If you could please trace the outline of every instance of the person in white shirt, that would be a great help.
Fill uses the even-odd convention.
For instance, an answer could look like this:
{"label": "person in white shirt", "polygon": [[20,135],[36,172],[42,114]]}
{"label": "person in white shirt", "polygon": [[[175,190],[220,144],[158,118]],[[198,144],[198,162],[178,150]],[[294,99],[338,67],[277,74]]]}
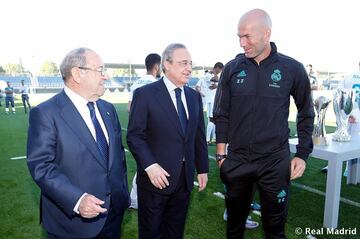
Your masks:
{"label": "person in white shirt", "polygon": [[[147,74],[141,78],[135,81],[135,83],[130,87],[130,91],[128,103],[128,112],[130,112],[132,99],[133,99],[133,94],[136,89],[147,84],[154,82],[158,78],[160,78],[160,73],[161,56],[155,53],[150,53],[145,59],[145,64],[147,72]],[[130,195],[131,201],[129,208],[136,209],[138,208],[137,186],[136,181],[136,172],[132,181],[132,187]]]}
{"label": "person in white shirt", "polygon": [[27,109],[28,107],[30,111],[31,110],[31,106],[29,102],[29,88],[28,86],[24,84],[24,80],[21,80],[21,85],[19,89],[19,90],[21,94],[21,96],[24,108],[25,114],[27,114]]}
{"label": "person in white shirt", "polygon": [[212,114],[215,95],[216,94],[217,84],[219,80],[219,75],[224,67],[223,63],[219,62],[217,62],[214,66],[212,71],[210,71],[206,72],[204,78],[200,79],[195,88],[201,95],[202,96],[204,108],[208,109],[207,110],[207,115],[208,119],[206,139],[207,143],[210,144],[213,138],[214,142],[215,140],[215,125],[213,122],[213,116]]}
{"label": "person in white shirt", "polygon": [[153,82],[160,78],[161,70],[160,72],[161,67],[160,66],[161,60],[161,56],[155,53],[150,53],[145,59],[145,64],[147,72],[146,75],[139,79],[134,82],[130,89],[129,97],[128,102],[128,112],[130,112],[131,104],[133,96],[134,91],[138,88],[145,85]]}

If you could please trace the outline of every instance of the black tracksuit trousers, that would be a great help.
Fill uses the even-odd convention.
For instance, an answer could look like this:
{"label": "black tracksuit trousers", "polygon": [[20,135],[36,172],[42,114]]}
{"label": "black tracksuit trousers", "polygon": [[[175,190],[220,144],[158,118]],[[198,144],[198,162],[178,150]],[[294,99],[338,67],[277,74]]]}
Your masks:
{"label": "black tracksuit trousers", "polygon": [[290,154],[288,146],[286,146],[278,151],[269,155],[258,155],[254,153],[248,154],[236,154],[229,151],[227,159],[223,163],[220,169],[220,176],[227,189],[225,201],[228,215],[227,224],[227,239],[239,239],[244,238],[245,225],[253,197],[253,188],[256,185],[259,192],[262,217],[262,222],[266,239],[275,239],[286,238],[284,230],[287,215],[288,193],[288,189],[290,181]]}

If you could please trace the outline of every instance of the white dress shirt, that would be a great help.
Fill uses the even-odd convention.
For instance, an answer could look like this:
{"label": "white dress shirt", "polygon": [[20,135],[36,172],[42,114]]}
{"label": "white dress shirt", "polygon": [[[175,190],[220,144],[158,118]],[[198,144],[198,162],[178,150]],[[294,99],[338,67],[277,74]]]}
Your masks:
{"label": "white dress shirt", "polygon": [[184,106],[186,113],[188,119],[189,117],[189,116],[187,104],[186,97],[184,91],[184,87],[178,87],[173,84],[165,75],[163,78],[163,79],[167,89],[171,97],[171,98],[176,110],[178,111],[177,106],[175,90],[176,88],[180,88],[181,90],[181,99]]}
{"label": "white dress shirt", "polygon": [[19,89],[20,93],[23,95],[28,95],[29,93],[29,87],[25,85],[21,85]]}
{"label": "white dress shirt", "polygon": [[[93,137],[96,142],[96,133],[95,128],[91,119],[90,112],[90,111],[87,105],[88,101],[79,95],[74,92],[69,88],[65,86],[64,85],[64,90],[66,94],[70,99],[78,111],[85,122]],[[97,107],[97,105],[95,101],[94,104],[96,117],[99,122],[102,129],[106,138],[108,144],[109,144],[109,140],[107,131],[105,125],[103,121],[100,113]]]}
{"label": "white dress shirt", "polygon": [[[65,93],[70,99],[80,114],[91,133],[95,141],[96,141],[96,133],[95,128],[91,119],[90,112],[90,111],[87,105],[88,101],[81,96],[74,92],[69,88],[65,85],[64,88]],[[109,139],[108,134],[100,113],[97,107],[96,102],[94,102],[95,111],[96,117],[102,129],[108,144],[109,144]],[[79,199],[76,204],[73,210],[75,213],[79,214],[78,208],[82,199],[88,193],[84,193]]]}

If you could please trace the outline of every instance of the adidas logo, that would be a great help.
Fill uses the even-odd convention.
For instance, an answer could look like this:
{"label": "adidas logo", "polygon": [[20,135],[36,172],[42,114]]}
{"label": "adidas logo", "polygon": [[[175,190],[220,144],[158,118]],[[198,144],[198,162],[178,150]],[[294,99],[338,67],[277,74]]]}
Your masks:
{"label": "adidas logo", "polygon": [[277,196],[278,200],[278,203],[281,203],[285,201],[285,198],[287,194],[286,193],[283,189]]}
{"label": "adidas logo", "polygon": [[245,71],[243,70],[237,74],[237,77],[245,77],[246,75]]}

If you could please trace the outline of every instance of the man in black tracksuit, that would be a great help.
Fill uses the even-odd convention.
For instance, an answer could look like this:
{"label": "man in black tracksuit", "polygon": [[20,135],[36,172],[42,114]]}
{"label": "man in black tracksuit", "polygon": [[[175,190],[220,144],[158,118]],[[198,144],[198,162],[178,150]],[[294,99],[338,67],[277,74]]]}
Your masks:
{"label": "man in black tracksuit", "polygon": [[[271,19],[264,10],[256,9],[248,12],[239,20],[238,33],[240,45],[244,50],[244,54],[240,54],[226,65],[223,71],[215,99],[214,116],[216,125],[217,153],[216,157],[220,168],[220,176],[227,189],[226,198],[226,204],[228,216],[227,225],[227,238],[244,238],[245,222],[249,211],[252,198],[252,189],[255,183],[259,191],[262,213],[262,220],[266,238],[285,238],[284,227],[287,213],[288,191],[290,179],[301,177],[305,169],[307,159],[313,148],[312,135],[314,115],[309,81],[303,65],[290,57],[278,53],[275,44],[270,42],[271,28]],[[291,161],[288,141],[289,135],[288,120],[290,100],[293,96],[298,111],[297,118],[297,133],[300,139],[295,156]]]}

